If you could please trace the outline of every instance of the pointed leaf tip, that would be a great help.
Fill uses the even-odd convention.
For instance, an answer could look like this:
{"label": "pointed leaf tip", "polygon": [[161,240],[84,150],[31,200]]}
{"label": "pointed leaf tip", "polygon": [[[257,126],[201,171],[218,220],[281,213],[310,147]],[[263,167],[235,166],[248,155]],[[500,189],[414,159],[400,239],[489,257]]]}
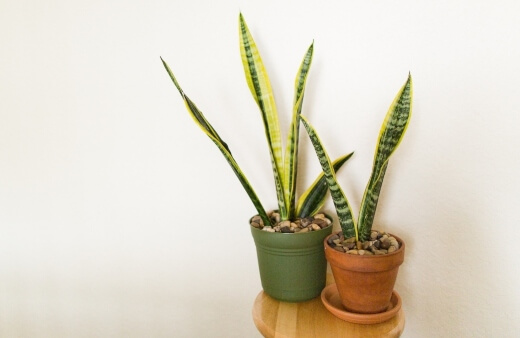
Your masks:
{"label": "pointed leaf tip", "polygon": [[166,62],[161,58],[161,62],[162,60],[163,65],[170,77],[180,94],[184,99],[185,95],[179,84],[176,79],[173,73]]}

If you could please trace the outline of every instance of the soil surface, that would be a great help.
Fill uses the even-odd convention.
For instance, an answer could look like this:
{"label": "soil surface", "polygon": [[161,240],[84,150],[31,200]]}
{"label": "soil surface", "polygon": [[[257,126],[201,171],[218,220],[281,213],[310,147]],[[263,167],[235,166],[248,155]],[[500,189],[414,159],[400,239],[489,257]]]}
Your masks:
{"label": "soil surface", "polygon": [[396,238],[384,232],[373,230],[371,232],[371,239],[364,242],[356,241],[355,237],[345,239],[342,233],[336,234],[328,238],[328,242],[329,246],[338,251],[358,255],[384,255],[396,251],[400,246]]}
{"label": "soil surface", "polygon": [[270,232],[293,233],[302,233],[321,230],[321,229],[331,225],[332,221],[326,217],[324,213],[320,213],[310,217],[296,219],[292,221],[287,220],[281,221],[279,213],[273,212],[268,215],[274,225],[272,226],[264,224],[260,216],[256,215],[251,220],[251,226],[266,231]]}

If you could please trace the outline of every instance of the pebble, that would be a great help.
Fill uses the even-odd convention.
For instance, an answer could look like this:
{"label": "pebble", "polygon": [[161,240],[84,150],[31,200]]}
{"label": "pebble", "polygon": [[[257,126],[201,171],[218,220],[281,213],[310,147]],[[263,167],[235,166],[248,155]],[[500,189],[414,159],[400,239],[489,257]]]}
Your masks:
{"label": "pebble", "polygon": [[391,245],[390,241],[387,239],[381,241],[380,248],[384,249],[388,249]]}
{"label": "pebble", "polygon": [[282,226],[280,230],[280,232],[285,233],[292,233],[293,231],[292,232],[289,226]]}
{"label": "pebble", "polygon": [[344,253],[345,251],[345,249],[343,247],[339,246],[334,246],[336,247],[332,248],[336,250]]}
{"label": "pebble", "polygon": [[380,232],[373,230],[370,235],[370,240],[364,242],[356,241],[354,237],[344,239],[341,233],[336,234],[330,237],[328,241],[329,245],[339,251],[345,251],[349,254],[364,255],[384,255],[398,250],[400,245],[396,238],[384,232]]}
{"label": "pebble", "polygon": [[[281,221],[281,215],[277,212],[271,212],[268,216],[273,223],[272,225],[265,225],[259,215],[256,215],[251,218],[250,224],[254,227],[265,231],[272,232],[295,233],[303,233],[320,230],[332,224],[332,222],[327,218],[325,214],[318,214],[314,216],[303,218],[299,218],[291,221],[287,220]],[[336,235],[336,239],[340,237]]]}
{"label": "pebble", "polygon": [[327,226],[328,224],[325,220],[321,219],[318,218],[317,220],[316,218],[312,221],[314,222],[312,223],[317,225],[321,228],[323,228]]}
{"label": "pebble", "polygon": [[329,237],[329,241],[331,242],[337,239],[340,239],[340,236],[337,234],[335,234]]}
{"label": "pebble", "polygon": [[306,227],[312,223],[312,219],[306,218],[303,219],[302,218],[300,222],[301,226],[302,227]]}
{"label": "pebble", "polygon": [[272,212],[274,213],[271,213],[270,218],[274,223],[278,223],[280,222],[281,218],[280,214],[276,212]]}
{"label": "pebble", "polygon": [[285,220],[287,221],[283,221],[279,223],[279,226],[283,228],[284,227],[290,227],[291,223],[289,220]]}
{"label": "pebble", "polygon": [[355,243],[350,242],[350,243],[343,242],[343,246],[349,248],[347,249],[352,249],[356,248],[356,247]]}
{"label": "pebble", "polygon": [[360,250],[363,248],[362,242],[358,241],[356,243],[356,247],[359,251]]}
{"label": "pebble", "polygon": [[376,240],[379,234],[377,231],[371,231],[371,240]]}
{"label": "pebble", "polygon": [[377,249],[380,249],[381,243],[379,240],[375,240],[373,246],[374,247]]}

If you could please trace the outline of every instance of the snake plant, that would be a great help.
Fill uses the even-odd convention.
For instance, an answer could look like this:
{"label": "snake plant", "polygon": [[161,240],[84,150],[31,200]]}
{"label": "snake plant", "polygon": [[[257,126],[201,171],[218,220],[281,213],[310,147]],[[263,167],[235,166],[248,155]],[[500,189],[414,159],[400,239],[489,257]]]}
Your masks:
{"label": "snake plant", "polygon": [[365,190],[361,203],[359,219],[356,223],[351,207],[336,179],[335,172],[324,147],[314,128],[304,116],[300,117],[314,147],[320,163],[337,212],[343,234],[345,238],[355,237],[359,241],[366,241],[370,239],[370,234],[382,185],[389,159],[400,143],[408,126],[411,114],[411,106],[413,93],[411,76],[409,75],[407,80],[400,90],[389,108],[381,128],[376,148],[371,176]]}
{"label": "snake plant", "polygon": [[[292,220],[296,218],[311,216],[317,213],[324,204],[328,188],[325,176],[322,172],[308,189],[302,194],[296,203],[296,185],[298,162],[299,126],[307,77],[312,61],[314,48],[313,44],[307,49],[296,76],[292,118],[285,153],[283,153],[282,140],[275,101],[268,75],[255,42],[241,13],[239,19],[239,39],[241,56],[247,84],[260,110],[269,150],[277,197],[277,205],[281,220]],[[249,196],[265,225],[272,224],[263,206],[253,188],[235,160],[229,148],[195,104],[185,93],[181,88],[172,71],[165,61],[161,58],[163,64],[174,84],[184,101],[188,111],[196,123],[220,150]],[[336,172],[351,156],[352,152],[339,158],[331,164]]]}

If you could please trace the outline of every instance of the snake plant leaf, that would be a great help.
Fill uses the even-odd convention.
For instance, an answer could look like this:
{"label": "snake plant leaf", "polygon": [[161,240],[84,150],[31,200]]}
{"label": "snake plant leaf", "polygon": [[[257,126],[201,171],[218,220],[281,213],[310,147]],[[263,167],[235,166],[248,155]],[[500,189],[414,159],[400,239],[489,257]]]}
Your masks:
{"label": "snake plant leaf", "polygon": [[346,239],[354,236],[358,239],[357,229],[352,211],[352,210],[340,186],[339,185],[335,176],[335,172],[328,156],[315,130],[302,114],[300,117],[312,143],[320,163],[336,209],[342,231]]}
{"label": "snake plant leaf", "polygon": [[313,44],[311,44],[306,53],[302,61],[295,80],[295,89],[293,113],[291,125],[289,130],[287,146],[284,158],[284,190],[286,199],[286,203],[288,207],[289,218],[293,220],[295,213],[295,195],[297,174],[299,134],[300,125],[299,116],[301,113],[307,76],[311,65],[313,54]]}
{"label": "snake plant leaf", "polygon": [[202,114],[203,113],[198,114],[192,113],[198,111],[195,105],[185,94],[176,79],[173,73],[165,61],[161,58],[161,62],[162,60],[163,65],[168,73],[174,84],[184,100],[188,110],[192,114],[190,114],[195,120],[200,127],[206,132],[210,134],[222,144],[226,149],[230,153],[231,153],[226,143],[220,138],[218,134],[209,123]]}
{"label": "snake plant leaf", "polygon": [[399,91],[391,105],[387,113],[380,131],[375,154],[372,172],[361,203],[359,219],[359,226],[360,240],[369,240],[372,226],[383,181],[388,164],[389,159],[400,143],[408,126],[411,115],[411,106],[413,94],[411,74],[407,80]]}
{"label": "snake plant leaf", "polygon": [[279,122],[274,97],[268,75],[256,45],[244,19],[240,12],[239,19],[240,51],[246,79],[251,92],[260,109],[270,153],[280,215],[283,220],[288,219],[287,203],[285,198],[283,184],[283,170],[282,145]]}
{"label": "snake plant leaf", "polygon": [[203,131],[215,144],[221,152],[237,177],[253,203],[259,215],[265,224],[272,224],[256,193],[236,162],[227,145],[220,137],[211,125],[206,119],[203,114],[184,92],[177,81],[173,73],[165,61],[161,58],[162,63],[179,92],[184,101],[188,111],[196,123]]}
{"label": "snake plant leaf", "polygon": [[[323,172],[321,172],[317,178],[309,188],[301,195],[297,205],[296,212],[297,217],[303,218],[315,215],[324,205],[326,198],[326,194],[328,190],[328,186]],[[334,170],[337,173],[342,166],[353,154],[353,152],[349,154],[341,156],[332,163]]]}

